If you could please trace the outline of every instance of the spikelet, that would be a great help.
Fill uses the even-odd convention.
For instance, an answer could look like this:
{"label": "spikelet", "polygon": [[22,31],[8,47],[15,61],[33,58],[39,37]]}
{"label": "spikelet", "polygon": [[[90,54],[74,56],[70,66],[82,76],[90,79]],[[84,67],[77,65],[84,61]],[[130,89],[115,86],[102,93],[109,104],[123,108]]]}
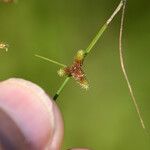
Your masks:
{"label": "spikelet", "polygon": [[89,88],[89,84],[88,81],[84,79],[84,80],[79,82],[79,83],[81,87],[82,88],[86,90],[90,89]]}
{"label": "spikelet", "polygon": [[88,90],[89,88],[89,84],[87,80],[86,79],[85,74],[82,67],[83,66],[83,62],[85,55],[84,51],[83,50],[79,50],[76,55],[73,63],[71,66],[62,68],[57,71],[57,72],[60,77],[67,76],[72,76],[81,87],[83,89]]}

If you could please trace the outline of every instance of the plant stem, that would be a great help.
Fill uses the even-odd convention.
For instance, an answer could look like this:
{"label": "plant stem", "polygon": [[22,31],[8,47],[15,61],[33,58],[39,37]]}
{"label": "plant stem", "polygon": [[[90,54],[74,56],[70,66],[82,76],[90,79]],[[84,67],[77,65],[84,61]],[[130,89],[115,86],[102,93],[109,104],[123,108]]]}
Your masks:
{"label": "plant stem", "polygon": [[63,67],[67,67],[67,66],[63,64],[53,60],[47,58],[39,55],[35,54],[35,56],[42,59],[50,62],[60,66]]}
{"label": "plant stem", "polygon": [[122,0],[121,1],[118,6],[115,10],[111,16],[102,27],[94,38],[85,51],[85,56],[89,53],[94,46],[100,38],[104,32],[107,28],[108,26],[116,15],[121,9],[124,4],[124,1]]}
{"label": "plant stem", "polygon": [[53,99],[53,100],[57,101],[56,100],[60,94],[62,90],[63,90],[65,86],[68,82],[71,77],[67,77],[58,90],[54,96]]}
{"label": "plant stem", "polygon": [[145,128],[145,126],[141,113],[135,98],[133,90],[130,82],[125,68],[123,56],[122,40],[123,29],[124,19],[125,11],[126,1],[124,1],[124,5],[122,10],[121,23],[120,27],[119,40],[119,49],[120,63],[123,74],[125,79],[127,83],[128,88],[131,96],[131,100],[132,99],[137,113],[140,121],[143,128],[144,130]]}
{"label": "plant stem", "polygon": [[[91,50],[100,38],[104,32],[107,28],[108,26],[116,15],[121,9],[124,4],[124,0],[121,0],[121,1],[111,16],[101,28],[92,41],[86,49],[85,52],[85,56],[87,56],[90,52]],[[55,100],[56,102],[56,100],[63,89],[71,77],[67,77],[60,87],[59,89],[53,98]]]}

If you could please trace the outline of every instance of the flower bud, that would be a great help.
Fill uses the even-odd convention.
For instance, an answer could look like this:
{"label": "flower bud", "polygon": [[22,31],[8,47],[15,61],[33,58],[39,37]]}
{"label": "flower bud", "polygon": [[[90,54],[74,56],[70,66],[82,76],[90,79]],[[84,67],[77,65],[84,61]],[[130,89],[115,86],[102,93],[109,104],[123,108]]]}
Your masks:
{"label": "flower bud", "polygon": [[61,68],[61,70],[60,68],[57,72],[60,77],[63,77],[65,74],[66,76],[66,74],[65,70]]}
{"label": "flower bud", "polygon": [[76,60],[80,61],[84,59],[84,51],[83,50],[79,50],[76,55]]}

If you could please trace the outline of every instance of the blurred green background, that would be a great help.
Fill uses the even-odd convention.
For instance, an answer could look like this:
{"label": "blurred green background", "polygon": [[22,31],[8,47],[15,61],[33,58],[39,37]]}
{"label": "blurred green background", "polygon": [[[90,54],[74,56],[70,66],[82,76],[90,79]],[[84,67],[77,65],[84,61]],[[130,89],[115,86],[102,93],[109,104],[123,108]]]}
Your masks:
{"label": "blurred green background", "polygon": [[[73,147],[88,147],[94,150],[150,150],[150,68],[150,41],[150,2],[146,0],[139,1],[135,0],[129,0],[127,4],[124,32],[124,53],[127,70],[130,79],[140,108],[146,125],[147,131],[142,129],[133,104],[130,97],[128,89],[120,68],[118,48],[118,37],[120,21],[120,13],[115,19],[87,58],[85,64],[85,68],[88,79],[90,83],[90,90],[86,92],[83,90],[72,80],[68,84],[59,98],[58,104],[64,116],[65,128],[65,134],[63,150]],[[56,72],[59,67],[34,57],[34,54],[39,54],[66,64],[70,64],[74,55],[78,49],[85,49],[95,34],[111,14],[118,4],[119,0],[55,0],[18,0],[17,4],[4,4],[0,3],[0,41],[6,41],[10,45],[8,53],[0,52],[0,79],[4,80],[11,77],[18,77],[33,81],[45,89],[48,94],[53,96],[56,91],[64,79],[58,77]]]}

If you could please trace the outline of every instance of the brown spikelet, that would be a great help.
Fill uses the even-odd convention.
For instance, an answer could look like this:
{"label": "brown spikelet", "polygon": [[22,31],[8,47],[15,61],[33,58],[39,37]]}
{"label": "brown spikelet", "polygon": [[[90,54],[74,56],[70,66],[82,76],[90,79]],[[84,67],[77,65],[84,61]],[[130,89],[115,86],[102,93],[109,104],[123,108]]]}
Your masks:
{"label": "brown spikelet", "polygon": [[[83,89],[88,89],[89,85],[88,84],[88,80],[87,82],[86,77],[82,67],[83,65],[83,61],[84,57],[80,55],[84,55],[84,54],[81,49],[80,51],[78,51],[73,63],[70,67],[67,67],[63,68],[63,69],[65,73],[64,73],[65,75],[73,77],[81,86]],[[62,73],[62,69],[60,69],[59,72],[59,74]]]}

